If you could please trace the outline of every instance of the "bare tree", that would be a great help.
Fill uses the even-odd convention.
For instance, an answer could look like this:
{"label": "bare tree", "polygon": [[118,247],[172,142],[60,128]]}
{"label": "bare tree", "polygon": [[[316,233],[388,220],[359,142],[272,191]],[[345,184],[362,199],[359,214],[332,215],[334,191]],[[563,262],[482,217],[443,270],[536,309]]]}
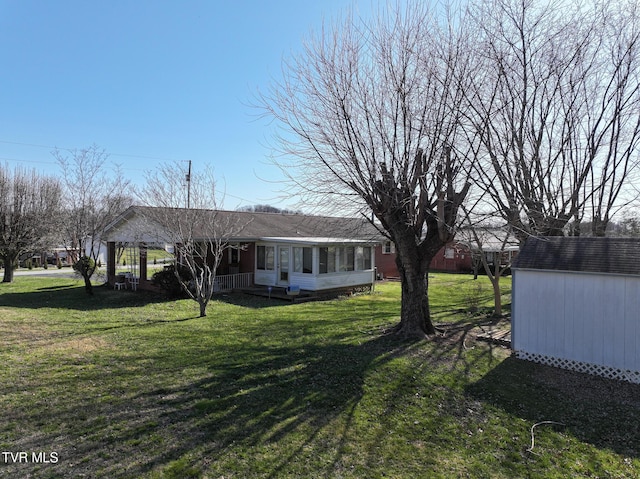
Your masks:
{"label": "bare tree", "polygon": [[587,99],[590,103],[582,120],[589,132],[587,147],[589,156],[595,158],[590,164],[589,186],[592,232],[593,236],[604,236],[613,214],[637,198],[637,191],[630,191],[629,185],[635,184],[639,181],[640,157],[639,151],[640,143],[640,7],[637,2],[608,2],[603,14],[602,39],[601,73],[592,75]]}
{"label": "bare tree", "polygon": [[276,213],[289,215],[304,214],[299,210],[294,210],[287,208],[281,208],[277,207],[267,204],[257,204],[255,205],[243,206],[236,209],[237,211],[246,212]]}
{"label": "bare tree", "polygon": [[18,167],[12,173],[6,164],[3,168],[0,164],[0,257],[3,261],[4,267],[4,273],[3,282],[13,282],[14,268],[20,256],[25,253],[39,251],[48,245],[59,217],[61,194],[61,187],[57,180],[40,175],[34,170],[28,171]]}
{"label": "bare tree", "polygon": [[110,171],[107,161],[108,153],[94,145],[87,148],[63,152],[55,149],[52,153],[61,168],[64,191],[64,201],[65,211],[60,232],[69,256],[72,258],[75,271],[82,276],[87,294],[93,294],[91,279],[97,268],[101,245],[106,227],[123,211],[130,205],[132,200],[129,190],[129,182],[125,180],[117,167]]}
{"label": "bare tree", "polygon": [[[206,316],[207,307],[215,290],[217,269],[223,256],[224,250],[229,247],[228,239],[236,234],[241,228],[238,218],[233,212],[221,211],[217,208],[218,202],[216,184],[212,170],[207,169],[203,172],[189,175],[186,185],[178,179],[183,177],[179,164],[167,164],[147,174],[147,181],[139,196],[148,207],[140,209],[147,221],[151,223],[160,240],[173,245],[177,264],[175,274],[183,289],[191,298],[198,303],[201,317]],[[187,203],[187,197],[191,208],[183,208]]]}
{"label": "bare tree", "polygon": [[492,216],[488,218],[481,215],[473,215],[465,211],[468,224],[457,240],[464,242],[471,252],[475,278],[478,274],[478,270],[481,266],[492,285],[494,300],[494,316],[501,317],[503,313],[502,302],[502,294],[500,286],[500,279],[510,267],[514,254],[518,249],[517,240],[511,233],[510,225],[499,226],[494,224]]}
{"label": "bare tree", "polygon": [[522,242],[529,235],[562,235],[570,222],[576,226],[571,233],[577,233],[584,215],[591,215],[595,234],[602,234],[626,187],[636,177],[638,165],[636,149],[640,139],[639,40],[638,5],[632,2],[595,3],[590,7],[569,2],[551,3],[532,0],[495,0],[477,2],[470,10],[479,28],[474,55],[476,61],[473,87],[466,91],[473,114],[469,119],[479,134],[479,151],[488,159],[478,170],[482,190],[488,192],[499,214],[512,226]]}
{"label": "bare tree", "polygon": [[463,103],[464,78],[470,76],[465,37],[455,30],[462,28],[460,20],[429,9],[424,2],[414,2],[405,8],[398,5],[382,10],[375,20],[367,21],[347,15],[344,22],[329,26],[306,44],[304,51],[284,65],[283,79],[261,98],[261,105],[281,129],[276,148],[283,156],[276,162],[288,176],[297,194],[316,203],[339,205],[342,211],[358,209],[369,218],[371,211],[382,233],[395,243],[402,286],[401,320],[395,331],[403,337],[424,337],[435,332],[430,315],[428,296],[428,270],[430,262],[440,248],[455,236],[458,209],[469,189],[468,172],[473,159],[462,123],[464,116],[459,109]]}

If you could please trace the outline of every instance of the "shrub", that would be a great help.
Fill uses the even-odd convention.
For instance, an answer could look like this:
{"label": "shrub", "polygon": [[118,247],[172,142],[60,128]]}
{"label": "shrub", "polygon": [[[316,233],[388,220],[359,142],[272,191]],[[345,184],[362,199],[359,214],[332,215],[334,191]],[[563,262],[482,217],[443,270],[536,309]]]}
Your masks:
{"label": "shrub", "polygon": [[73,264],[73,269],[82,275],[86,274],[89,271],[95,269],[95,261],[91,257],[87,256],[82,256],[77,262]]}
{"label": "shrub", "polygon": [[[179,298],[187,296],[182,287],[176,275],[176,265],[171,265],[164,268],[164,269],[153,274],[152,279],[152,283],[163,289],[168,296],[172,298]],[[189,276],[186,268],[178,266],[178,272],[183,279]]]}

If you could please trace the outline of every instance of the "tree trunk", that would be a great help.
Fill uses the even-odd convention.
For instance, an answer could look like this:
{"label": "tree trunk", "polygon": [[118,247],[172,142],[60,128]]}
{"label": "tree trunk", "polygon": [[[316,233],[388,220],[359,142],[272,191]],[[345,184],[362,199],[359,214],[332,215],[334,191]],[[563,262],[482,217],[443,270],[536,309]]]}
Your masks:
{"label": "tree trunk", "polygon": [[13,281],[14,275],[14,271],[12,265],[5,262],[3,281],[3,282],[8,283],[14,282]]}
{"label": "tree trunk", "polygon": [[206,317],[206,313],[207,303],[205,302],[199,301],[200,313],[200,317]]}
{"label": "tree trunk", "polygon": [[606,231],[609,221],[607,217],[602,218],[600,215],[594,215],[592,222],[592,232],[593,236],[598,237],[602,237],[606,236]]}
{"label": "tree trunk", "polygon": [[4,271],[3,282],[8,283],[13,282],[14,276],[14,265],[18,255],[6,254],[2,256],[4,263]]}
{"label": "tree trunk", "polygon": [[85,286],[85,292],[89,295],[93,295],[93,287],[91,283],[91,278],[85,274],[82,274],[84,280]]}
{"label": "tree trunk", "polygon": [[424,338],[430,335],[434,335],[436,331],[431,320],[428,293],[428,270],[423,271],[419,268],[405,267],[399,267],[402,293],[401,300],[401,318],[400,323],[396,326],[395,331],[398,335],[407,338]]}
{"label": "tree trunk", "polygon": [[498,273],[489,277],[493,286],[494,300],[494,316],[498,317],[502,317],[502,312],[501,293],[499,281],[500,281],[500,274]]}

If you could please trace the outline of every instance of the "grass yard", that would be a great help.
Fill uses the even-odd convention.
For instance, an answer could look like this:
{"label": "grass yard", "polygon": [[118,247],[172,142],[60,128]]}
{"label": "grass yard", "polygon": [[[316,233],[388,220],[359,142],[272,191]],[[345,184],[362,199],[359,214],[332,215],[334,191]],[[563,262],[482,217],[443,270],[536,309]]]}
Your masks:
{"label": "grass yard", "polygon": [[[0,284],[0,424],[0,477],[67,478],[399,478],[640,477],[640,387],[558,370],[512,359],[505,348],[474,340],[477,332],[492,325],[482,314],[492,295],[487,278],[438,274],[431,279],[432,306],[437,320],[449,332],[430,342],[400,342],[383,334],[399,317],[399,284],[381,283],[373,294],[317,303],[291,304],[240,295],[224,296],[210,306],[208,318],[197,318],[197,304],[189,300],[168,302],[156,296],[97,287],[93,298],[86,297],[82,284],[74,279],[18,277],[14,284]],[[536,426],[532,451],[531,426],[544,420],[561,423]]]}

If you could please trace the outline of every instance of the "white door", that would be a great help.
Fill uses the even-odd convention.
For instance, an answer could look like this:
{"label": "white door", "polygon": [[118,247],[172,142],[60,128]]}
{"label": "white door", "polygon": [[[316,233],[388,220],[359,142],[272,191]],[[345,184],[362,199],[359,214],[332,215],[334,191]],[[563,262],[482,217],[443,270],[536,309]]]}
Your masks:
{"label": "white door", "polygon": [[279,252],[278,255],[279,264],[278,265],[278,285],[288,286],[289,282],[290,248],[288,247],[278,247]]}

